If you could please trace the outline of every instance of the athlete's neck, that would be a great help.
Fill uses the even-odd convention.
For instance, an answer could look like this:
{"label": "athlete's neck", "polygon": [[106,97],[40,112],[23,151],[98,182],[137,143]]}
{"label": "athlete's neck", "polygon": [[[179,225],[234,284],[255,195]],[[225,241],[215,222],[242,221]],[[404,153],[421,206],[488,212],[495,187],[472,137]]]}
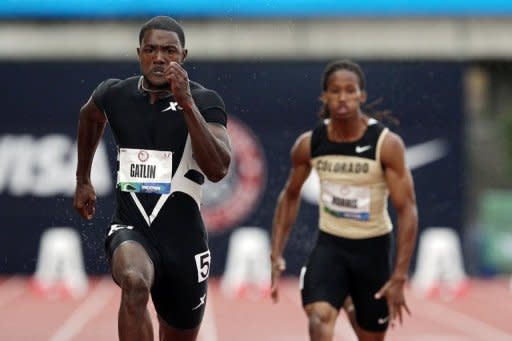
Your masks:
{"label": "athlete's neck", "polygon": [[347,119],[343,120],[336,120],[330,119],[327,127],[327,131],[329,140],[336,142],[351,142],[356,141],[361,138],[365,131],[368,124],[368,117],[362,113],[358,113],[357,115],[352,118]]}
{"label": "athlete's neck", "polygon": [[170,96],[172,93],[167,84],[158,87],[153,85],[149,82],[148,82],[146,78],[142,76],[142,78],[139,84],[140,84],[141,89],[148,94],[149,94],[151,103],[154,103],[157,99]]}

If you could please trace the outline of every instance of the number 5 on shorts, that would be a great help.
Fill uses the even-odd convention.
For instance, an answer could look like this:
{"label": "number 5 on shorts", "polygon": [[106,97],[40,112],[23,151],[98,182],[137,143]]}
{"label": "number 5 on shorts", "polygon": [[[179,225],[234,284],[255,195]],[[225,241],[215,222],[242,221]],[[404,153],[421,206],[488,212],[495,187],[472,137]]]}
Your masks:
{"label": "number 5 on shorts", "polygon": [[198,274],[198,283],[199,283],[207,279],[209,274],[211,258],[209,249],[206,251],[195,255],[195,260],[197,268]]}

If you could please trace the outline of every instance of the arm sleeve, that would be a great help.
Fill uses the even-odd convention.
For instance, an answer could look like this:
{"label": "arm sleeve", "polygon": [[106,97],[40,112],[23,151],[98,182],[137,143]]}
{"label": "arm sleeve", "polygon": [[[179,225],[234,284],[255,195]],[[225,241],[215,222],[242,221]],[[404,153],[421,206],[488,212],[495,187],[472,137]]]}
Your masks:
{"label": "arm sleeve", "polygon": [[217,92],[210,90],[205,89],[199,92],[195,98],[194,98],[196,105],[207,122],[212,123],[217,123],[226,126],[227,124],[227,115],[224,102]]}
{"label": "arm sleeve", "polygon": [[121,80],[115,79],[109,79],[100,83],[94,91],[92,95],[92,98],[97,107],[101,110],[106,113],[108,112],[107,104],[107,100],[109,95],[109,90],[112,85],[117,83]]}

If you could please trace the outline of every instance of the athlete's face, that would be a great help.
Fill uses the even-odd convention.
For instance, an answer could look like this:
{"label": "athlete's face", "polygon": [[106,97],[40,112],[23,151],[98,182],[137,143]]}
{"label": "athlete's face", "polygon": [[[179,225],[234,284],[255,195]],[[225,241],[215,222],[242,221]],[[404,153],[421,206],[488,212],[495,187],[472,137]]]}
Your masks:
{"label": "athlete's face", "polygon": [[168,88],[168,84],[165,77],[165,71],[172,61],[182,64],[187,55],[187,50],[182,47],[177,33],[165,30],[147,30],[142,40],[140,48],[137,48],[141,72],[144,77],[148,87],[154,89]]}
{"label": "athlete's face", "polygon": [[359,113],[360,105],[366,101],[366,92],[360,88],[358,75],[352,71],[346,70],[339,70],[332,73],[327,80],[327,89],[321,94],[321,99],[325,105],[326,105],[331,118],[343,120],[353,117]]}

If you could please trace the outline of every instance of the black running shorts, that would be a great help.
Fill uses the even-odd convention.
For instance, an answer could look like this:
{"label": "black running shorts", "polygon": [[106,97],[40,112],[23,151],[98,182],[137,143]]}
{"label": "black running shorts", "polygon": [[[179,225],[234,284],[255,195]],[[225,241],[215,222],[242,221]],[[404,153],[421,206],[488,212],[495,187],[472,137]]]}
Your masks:
{"label": "black running shorts", "polygon": [[302,269],[300,281],[302,300],[304,306],[315,302],[324,301],[330,303],[337,311],[341,308],[346,297],[350,295],[354,303],[358,325],[365,330],[377,332],[386,330],[388,325],[388,310],[385,298],[377,300],[373,297],[389,278],[391,269],[390,262],[390,250],[391,234],[367,239],[348,239],[339,237],[319,231],[317,241],[310,255],[306,266]]}
{"label": "black running shorts", "polygon": [[106,251],[110,259],[118,246],[125,241],[135,241],[142,245],[150,257],[155,267],[155,281],[151,291],[152,299],[158,314],[166,323],[175,328],[182,329],[196,328],[202,321],[206,302],[207,288],[207,282],[210,266],[210,253],[208,248],[207,235],[197,205],[192,198],[183,193],[174,193],[167,201],[155,221],[149,226],[141,224],[131,226],[129,222],[113,221],[105,243]]}

